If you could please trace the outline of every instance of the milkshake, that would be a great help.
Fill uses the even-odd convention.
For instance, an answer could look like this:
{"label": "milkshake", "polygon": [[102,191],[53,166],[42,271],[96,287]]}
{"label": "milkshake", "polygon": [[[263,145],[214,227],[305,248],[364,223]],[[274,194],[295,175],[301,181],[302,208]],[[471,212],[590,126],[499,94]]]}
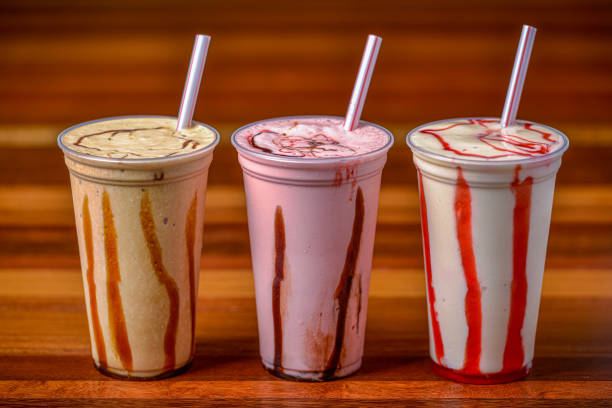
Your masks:
{"label": "milkshake", "polygon": [[363,351],[369,286],[381,175],[387,152],[393,142],[393,136],[381,127],[362,121],[354,131],[343,130],[343,117],[309,116],[272,119],[250,124],[236,131],[231,140],[237,150],[244,177],[257,308],[260,352],[264,367],[274,375],[288,379],[308,381],[324,381],[348,376],[360,369]]}
{"label": "milkshake", "polygon": [[547,126],[523,121],[502,129],[498,119],[480,118],[448,120],[426,124],[411,131],[407,137],[418,173],[428,305],[430,349],[435,371],[445,377],[462,382],[488,384],[512,381],[526,376],[531,369],[556,173],[561,163],[561,156],[568,146],[568,139],[561,133]]}
{"label": "milkshake", "polygon": [[195,319],[207,176],[213,150],[220,137],[213,128],[195,122],[191,128],[175,131],[176,119],[156,116],[132,116],[102,119],[73,126],[59,135],[58,143],[63,152],[70,175],[93,360],[97,369],[107,375],[127,379],[156,379],[171,376],[187,369],[195,350]]}

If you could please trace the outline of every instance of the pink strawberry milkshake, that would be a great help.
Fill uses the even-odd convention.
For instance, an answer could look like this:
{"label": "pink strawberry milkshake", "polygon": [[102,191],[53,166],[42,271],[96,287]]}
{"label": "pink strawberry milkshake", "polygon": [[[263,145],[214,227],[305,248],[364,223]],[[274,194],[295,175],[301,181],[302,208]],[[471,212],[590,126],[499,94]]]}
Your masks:
{"label": "pink strawberry milkshake", "polygon": [[343,130],[343,118],[326,116],[305,116],[273,119],[252,123],[236,131],[232,138],[244,175],[255,286],[261,357],[264,367],[273,374],[286,379],[313,381],[324,381],[351,375],[360,368],[363,352],[367,304],[381,175],[387,153],[393,142],[393,136],[382,127],[362,121],[357,129],[351,132]]}
{"label": "pink strawberry milkshake", "polygon": [[565,135],[549,127],[531,122],[519,121],[513,126],[502,129],[498,119],[480,118],[446,120],[423,125],[410,132],[407,137],[418,173],[429,316],[430,354],[436,372],[445,377],[462,382],[486,384],[508,382],[526,376],[531,370],[556,173],[569,142]]}

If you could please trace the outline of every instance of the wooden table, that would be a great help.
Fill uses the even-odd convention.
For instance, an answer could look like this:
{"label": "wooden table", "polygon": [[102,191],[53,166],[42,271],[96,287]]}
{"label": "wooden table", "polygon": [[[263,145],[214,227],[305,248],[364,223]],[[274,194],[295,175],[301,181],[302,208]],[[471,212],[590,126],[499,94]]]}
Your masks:
{"label": "wooden table", "polygon": [[[447,0],[437,5],[387,1],[289,4],[285,2],[184,2],[173,4],[114,1],[100,7],[57,2],[4,2],[0,7],[0,337],[0,405],[17,406],[312,406],[325,403],[349,407],[381,402],[388,406],[420,405],[529,406],[609,406],[612,401],[612,95],[612,8],[604,1],[530,1],[499,4],[476,0],[458,3]],[[533,372],[525,381],[495,386],[461,385],[435,376],[428,362],[425,291],[415,171],[402,136],[416,124],[446,117],[499,114],[522,22],[539,28],[519,116],[555,126],[568,134],[572,143],[558,175]],[[385,38],[363,118],[388,126],[397,137],[383,179],[363,368],[355,377],[324,384],[293,383],[271,377],[260,365],[244,200],[239,166],[228,140],[233,129],[252,120],[288,114],[326,113],[343,115],[366,35],[373,31]],[[98,117],[133,113],[176,114],[193,35],[199,31],[214,35],[196,118],[219,128],[224,139],[215,154],[206,204],[206,220],[197,323],[197,351],[192,369],[177,378],[148,383],[121,382],[100,375],[92,365],[67,172],[53,138],[67,125]]]}

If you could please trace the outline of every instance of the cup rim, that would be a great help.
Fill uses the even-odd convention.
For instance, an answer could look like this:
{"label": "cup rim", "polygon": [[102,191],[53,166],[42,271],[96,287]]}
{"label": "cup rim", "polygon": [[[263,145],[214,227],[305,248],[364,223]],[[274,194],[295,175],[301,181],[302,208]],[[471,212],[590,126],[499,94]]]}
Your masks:
{"label": "cup rim", "polygon": [[92,164],[104,165],[108,167],[121,166],[134,166],[154,164],[163,164],[181,161],[189,161],[207,153],[215,148],[220,143],[220,135],[218,131],[210,125],[196,121],[191,122],[204,127],[212,131],[216,138],[207,146],[189,153],[169,157],[147,158],[114,158],[95,156],[85,153],[79,152],[70,148],[63,143],[62,138],[65,134],[77,128],[94,123],[119,119],[136,118],[152,118],[175,119],[173,116],[161,115],[123,115],[100,118],[76,124],[65,129],[58,135],[57,140],[58,145],[65,155],[70,157],[76,160]]}
{"label": "cup rim", "polygon": [[564,144],[558,149],[551,153],[536,157],[528,157],[523,159],[503,160],[488,160],[450,157],[424,149],[413,144],[410,139],[414,133],[425,127],[451,121],[462,120],[480,119],[489,120],[500,120],[500,118],[494,117],[482,117],[476,116],[474,117],[459,117],[444,119],[426,123],[418,126],[407,133],[406,138],[406,143],[415,155],[432,160],[454,166],[457,165],[492,167],[501,167],[540,163],[540,162],[553,160],[561,156],[569,147],[569,139],[565,134],[550,126],[544,125],[537,122],[525,120],[517,120],[518,123],[530,123],[550,130],[558,134],[562,137]]}
{"label": "cup rim", "polygon": [[236,135],[241,131],[257,124],[278,120],[313,118],[322,118],[343,119],[343,117],[334,115],[291,115],[264,119],[249,123],[242,126],[234,131],[231,137],[231,142],[234,147],[239,153],[266,161],[284,164],[313,165],[312,166],[334,163],[349,162],[375,157],[389,150],[394,143],[394,138],[392,133],[387,129],[377,124],[362,120],[358,121],[360,125],[369,125],[380,129],[388,135],[389,139],[385,145],[373,151],[351,156],[324,158],[314,158],[309,159],[298,157],[274,155],[262,152],[258,152],[250,150],[238,144],[236,140]]}

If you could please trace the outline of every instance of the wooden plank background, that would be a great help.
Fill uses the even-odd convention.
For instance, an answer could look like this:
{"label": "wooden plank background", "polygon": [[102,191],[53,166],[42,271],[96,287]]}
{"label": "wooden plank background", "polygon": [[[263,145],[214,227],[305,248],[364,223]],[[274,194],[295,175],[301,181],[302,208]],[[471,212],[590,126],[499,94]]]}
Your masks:
{"label": "wooden plank background", "polygon": [[[612,4],[605,0],[437,1],[220,1],[106,1],[103,5],[92,2],[11,0],[0,3],[0,406],[100,406],[312,406],[325,402],[340,406],[362,406],[368,403],[468,406],[610,406],[612,396],[612,163]],[[403,137],[414,125],[437,119],[470,115],[499,116],[522,23],[539,28],[518,116],[553,126],[567,133],[572,143],[558,176],[533,373],[526,381],[496,386],[459,385],[436,377],[428,364],[425,292],[415,171]],[[241,171],[228,138],[236,127],[256,119],[293,114],[344,114],[367,34],[380,34],[384,39],[363,117],[391,129],[397,138],[384,172],[363,369],[355,377],[326,384],[291,383],[271,377],[260,367]],[[210,173],[197,325],[197,354],[193,367],[184,375],[160,382],[139,384],[110,380],[92,369],[68,176],[54,138],[67,125],[104,116],[135,114],[176,114],[194,34],[199,31],[213,36],[195,118],[217,127],[223,136]]]}

